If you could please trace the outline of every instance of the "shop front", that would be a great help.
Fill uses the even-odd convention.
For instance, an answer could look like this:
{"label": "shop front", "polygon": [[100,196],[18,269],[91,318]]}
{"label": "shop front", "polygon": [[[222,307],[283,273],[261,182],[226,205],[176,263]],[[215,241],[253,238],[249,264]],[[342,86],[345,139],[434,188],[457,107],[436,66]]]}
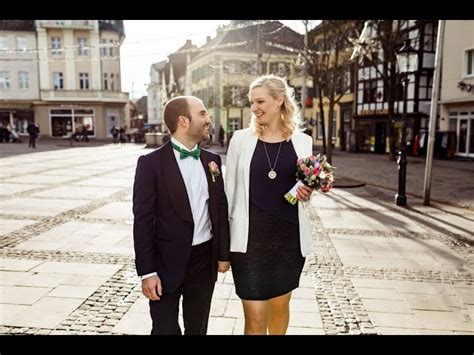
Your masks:
{"label": "shop front", "polygon": [[8,127],[13,130],[20,135],[26,135],[28,134],[26,130],[29,122],[34,122],[34,111],[29,109],[11,109],[7,110],[1,109],[0,112],[0,127]]}
{"label": "shop front", "polygon": [[461,157],[474,158],[474,109],[472,110],[462,109],[464,110],[449,110],[449,131],[455,133],[456,137],[456,146],[455,155]]}
{"label": "shop front", "polygon": [[50,109],[49,113],[51,132],[51,136],[54,138],[65,138],[69,137],[75,132],[83,134],[86,133],[88,137],[95,137],[95,117],[93,109],[83,109],[85,108],[78,109],[72,108],[74,109]]}
{"label": "shop front", "polygon": [[[393,138],[393,145],[392,150],[397,153],[400,149],[403,123],[399,114],[392,124],[387,115],[360,116],[355,116],[356,151],[363,152],[370,152],[382,154],[388,154],[390,151],[390,134]],[[420,138],[420,132],[426,131],[426,127],[421,127],[421,122],[427,122],[426,115],[419,113],[413,115],[409,115],[405,123],[407,148],[407,155],[419,155],[419,150],[414,150],[414,142]]]}
{"label": "shop front", "polygon": [[389,153],[389,142],[388,138],[389,132],[389,121],[387,117],[379,116],[371,118],[358,116],[355,120],[356,151],[363,152],[372,152],[382,154]]}

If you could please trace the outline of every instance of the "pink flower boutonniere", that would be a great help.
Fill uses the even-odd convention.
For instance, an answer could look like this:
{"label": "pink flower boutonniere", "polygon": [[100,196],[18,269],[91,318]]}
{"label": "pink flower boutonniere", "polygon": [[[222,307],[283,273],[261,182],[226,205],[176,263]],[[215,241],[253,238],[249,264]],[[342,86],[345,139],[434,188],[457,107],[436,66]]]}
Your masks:
{"label": "pink flower boutonniere", "polygon": [[217,178],[220,174],[220,172],[217,164],[213,161],[212,161],[208,164],[209,168],[209,171],[212,177],[212,181],[215,182],[216,176]]}

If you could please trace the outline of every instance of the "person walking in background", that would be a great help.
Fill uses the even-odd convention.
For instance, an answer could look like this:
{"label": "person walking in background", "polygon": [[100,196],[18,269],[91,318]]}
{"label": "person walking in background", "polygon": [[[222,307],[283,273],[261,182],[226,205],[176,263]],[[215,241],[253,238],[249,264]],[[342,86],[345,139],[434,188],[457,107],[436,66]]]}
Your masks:
{"label": "person walking in background", "polygon": [[29,135],[29,147],[36,149],[36,141],[40,132],[39,125],[34,123],[35,122],[30,122],[27,128],[27,131]]}
{"label": "person walking in background", "polygon": [[89,125],[87,124],[83,124],[82,129],[82,141],[89,142],[88,134],[89,132]]}
{"label": "person walking in background", "polygon": [[123,126],[121,126],[119,130],[119,140],[121,145],[126,143],[126,138],[125,127]]}
{"label": "person walking in background", "polygon": [[209,139],[210,118],[201,100],[192,96],[181,96],[170,99],[164,107],[164,120],[172,135],[170,141],[151,153],[141,156],[138,160],[133,191],[134,235],[134,245],[137,274],[142,278],[142,292],[149,300],[152,323],[152,334],[162,334],[181,335],[181,329],[178,322],[179,302],[182,295],[184,335],[206,335],[211,301],[218,270],[225,273],[230,266],[228,210],[221,170],[221,157],[207,150],[198,148],[198,144]]}
{"label": "person walking in background", "polygon": [[221,124],[219,131],[219,137],[218,135],[219,142],[222,148],[224,145],[224,140],[225,132],[223,127]]}
{"label": "person walking in background", "polygon": [[[299,281],[306,257],[311,251],[311,231],[305,205],[299,203],[292,205],[283,197],[295,184],[296,163],[298,158],[304,158],[312,155],[312,138],[300,131],[298,114],[293,92],[280,77],[272,75],[259,77],[250,85],[249,96],[252,114],[250,128],[235,131],[228,149],[225,182],[225,187],[229,205],[232,271],[237,294],[242,300],[245,319],[245,334],[268,334],[280,335],[285,334],[289,323],[289,305],[292,290],[299,286]],[[298,191],[297,197],[299,201],[308,201],[313,189],[303,185]]]}
{"label": "person walking in background", "polygon": [[118,140],[119,135],[119,131],[115,125],[114,125],[110,131],[111,135],[112,133],[113,140],[113,144],[115,145],[119,143],[119,138]]}

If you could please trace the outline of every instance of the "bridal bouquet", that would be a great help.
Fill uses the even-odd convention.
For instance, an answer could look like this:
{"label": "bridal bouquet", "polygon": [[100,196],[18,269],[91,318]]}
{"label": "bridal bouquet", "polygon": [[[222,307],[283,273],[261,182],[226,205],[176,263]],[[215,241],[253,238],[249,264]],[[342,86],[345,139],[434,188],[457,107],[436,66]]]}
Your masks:
{"label": "bridal bouquet", "polygon": [[304,185],[315,188],[315,189],[325,193],[331,189],[334,180],[333,171],[334,167],[329,164],[325,155],[318,154],[317,156],[312,156],[302,159],[298,159],[297,162],[296,177],[298,181],[290,191],[283,196],[293,205],[298,201],[297,197],[297,190],[299,186]]}

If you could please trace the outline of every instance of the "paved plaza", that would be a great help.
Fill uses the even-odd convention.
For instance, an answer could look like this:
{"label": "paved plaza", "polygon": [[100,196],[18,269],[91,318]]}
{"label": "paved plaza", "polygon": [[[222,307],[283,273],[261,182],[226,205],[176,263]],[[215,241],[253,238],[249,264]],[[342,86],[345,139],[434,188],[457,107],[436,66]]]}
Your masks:
{"label": "paved plaza", "polygon": [[[132,229],[132,188],[137,157],[151,151],[140,145],[83,144],[74,148],[63,144],[39,142],[37,151],[29,150],[23,145],[1,144],[0,185],[0,334],[149,334],[151,327],[147,301],[140,291],[140,281],[135,272]],[[289,334],[310,335],[339,334],[474,334],[474,254],[473,250],[474,212],[470,207],[473,202],[466,194],[466,207],[437,203],[430,207],[423,205],[420,198],[410,195],[408,209],[395,206],[393,192],[374,182],[366,185],[358,188],[335,188],[328,194],[314,193],[310,207],[314,253],[307,259],[300,285],[292,294]],[[243,315],[241,303],[235,293],[232,275],[230,272],[220,276],[214,293],[208,334],[243,334]],[[351,171],[343,159],[360,159],[358,155],[341,156],[336,153],[335,160],[344,176],[364,181],[363,176]],[[470,165],[466,165],[465,172],[470,175]]]}

